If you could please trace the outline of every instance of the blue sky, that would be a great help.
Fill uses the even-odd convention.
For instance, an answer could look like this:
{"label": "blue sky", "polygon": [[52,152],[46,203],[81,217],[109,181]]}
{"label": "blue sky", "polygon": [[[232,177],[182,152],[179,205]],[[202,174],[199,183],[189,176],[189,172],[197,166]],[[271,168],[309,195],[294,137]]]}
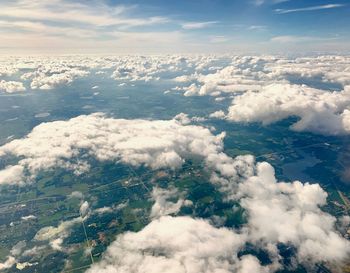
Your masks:
{"label": "blue sky", "polygon": [[292,0],[177,0],[170,1],[160,0],[78,0],[2,0],[0,4],[0,38],[2,42],[0,53],[16,53],[21,54],[36,53],[111,53],[115,54],[156,53],[291,53],[302,54],[308,52],[338,52],[347,53],[350,48],[350,1],[314,0],[310,1]]}

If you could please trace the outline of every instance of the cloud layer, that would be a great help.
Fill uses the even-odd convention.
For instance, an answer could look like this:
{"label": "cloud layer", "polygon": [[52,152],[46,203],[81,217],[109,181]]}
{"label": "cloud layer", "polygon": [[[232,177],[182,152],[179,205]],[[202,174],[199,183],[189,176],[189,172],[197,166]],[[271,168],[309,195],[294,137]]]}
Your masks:
{"label": "cloud layer", "polygon": [[[13,184],[33,180],[38,171],[51,169],[59,166],[73,171],[77,174],[88,171],[90,157],[103,161],[119,162],[135,166],[143,165],[152,169],[180,167],[186,159],[194,158],[203,160],[207,169],[211,174],[210,180],[223,194],[226,201],[235,200],[245,211],[246,223],[236,229],[214,227],[205,220],[186,217],[172,217],[163,215],[176,215],[181,207],[193,204],[174,188],[162,189],[155,186],[152,192],[154,204],[150,212],[151,222],[143,230],[119,235],[109,248],[101,261],[93,266],[90,272],[141,272],[146,271],[159,272],[228,272],[273,272],[284,267],[284,258],[278,246],[284,245],[292,249],[292,263],[288,266],[292,268],[300,263],[310,268],[319,262],[341,263],[350,256],[350,243],[339,234],[335,227],[336,218],[320,210],[326,203],[327,195],[318,184],[304,184],[298,181],[290,183],[277,181],[273,167],[266,162],[256,163],[253,156],[248,155],[232,158],[223,152],[223,133],[215,136],[209,129],[200,126],[186,125],[177,119],[169,120],[134,120],[116,119],[97,113],[68,120],[43,123],[34,128],[25,138],[14,140],[0,147],[0,156],[15,156],[20,158],[17,165],[9,166],[2,170],[2,184]],[[38,231],[34,239],[39,242],[46,241],[50,243],[51,248],[57,251],[65,251],[63,244],[73,227],[94,212],[87,201],[81,200],[80,209],[81,216],[61,223],[55,227],[51,226],[45,227]],[[263,266],[256,256],[239,254],[249,245],[268,254],[270,262]],[[106,212],[106,208],[101,208],[96,213]],[[72,196],[82,198],[81,194],[76,193]]]}
{"label": "cloud layer", "polygon": [[[89,167],[88,159],[81,155],[89,156],[101,161],[111,161],[129,164],[135,166],[144,165],[151,168],[177,168],[184,162],[185,158],[192,157],[206,158],[210,165],[220,164],[223,169],[225,162],[231,160],[221,152],[223,134],[215,136],[206,128],[195,126],[185,126],[175,120],[162,121],[130,120],[108,118],[101,114],[94,114],[87,116],[80,116],[67,121],[58,121],[47,123],[43,123],[34,128],[25,138],[14,140],[0,147],[0,156],[11,155],[21,158],[17,165],[7,167],[0,171],[3,175],[0,181],[8,184],[20,182],[24,169],[34,176],[39,171],[59,166],[73,171],[77,174],[87,171]],[[221,163],[214,162],[220,157]]]}
{"label": "cloud layer", "polygon": [[[296,250],[288,269],[294,268],[298,263],[311,268],[317,263],[322,262],[338,263],[346,260],[350,253],[350,242],[340,236],[335,229],[335,218],[321,211],[320,206],[325,205],[327,195],[318,184],[303,184],[298,181],[292,183],[278,182],[275,177],[273,168],[267,162],[257,164],[256,173],[239,184],[235,197],[246,211],[247,215],[247,223],[239,229],[218,228],[214,227],[204,220],[187,217],[174,217],[164,216],[152,222],[139,232],[127,232],[119,236],[109,247],[100,262],[86,272],[174,272],[178,273],[187,272],[273,272],[284,268],[283,261],[279,248],[283,244]],[[271,262],[263,266],[256,256],[238,254],[245,249],[247,244],[253,245],[255,249],[260,249],[267,252]],[[169,208],[169,203],[157,201],[155,205],[160,212],[159,207]]]}
{"label": "cloud layer", "polygon": [[266,125],[289,117],[300,117],[299,121],[291,126],[293,130],[300,131],[309,131],[322,134],[329,135],[350,134],[350,88],[346,87],[344,91],[339,91],[329,92],[298,85],[282,84],[273,84],[265,87],[259,92],[247,92],[235,98],[228,110],[227,119],[238,122],[261,122]]}

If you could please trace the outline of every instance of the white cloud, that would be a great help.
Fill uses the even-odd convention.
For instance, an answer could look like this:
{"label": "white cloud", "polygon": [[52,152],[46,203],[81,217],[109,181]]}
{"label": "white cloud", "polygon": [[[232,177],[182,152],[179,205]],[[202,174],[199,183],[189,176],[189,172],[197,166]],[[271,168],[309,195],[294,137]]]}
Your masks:
{"label": "white cloud", "polygon": [[25,241],[21,241],[19,242],[15,245],[12,247],[11,252],[10,250],[11,255],[16,256],[20,255],[23,251],[23,250],[26,246],[26,242]]}
{"label": "white cloud", "polygon": [[[51,226],[47,226],[40,229],[36,234],[33,239],[36,241],[48,241],[51,248],[57,251],[62,251],[66,250],[62,247],[63,240],[69,236],[73,227],[78,224],[80,224],[83,220],[83,218],[79,217],[69,220],[60,222],[60,223],[57,227]],[[32,251],[27,253],[26,255],[34,255],[39,251],[41,251],[41,249],[33,249]]]}
{"label": "white cloud", "polygon": [[210,42],[213,43],[224,43],[229,41],[229,38],[225,36],[211,36],[210,38]]}
{"label": "white cloud", "polygon": [[32,89],[50,90],[61,85],[66,85],[71,83],[76,79],[80,77],[83,77],[89,74],[89,72],[81,70],[69,68],[70,69],[61,69],[63,70],[57,73],[50,70],[42,72],[36,72],[34,78],[32,79],[31,86]]}
{"label": "white cloud", "polygon": [[182,28],[188,30],[192,30],[206,28],[218,23],[217,21],[208,21],[206,22],[187,22],[182,24]]}
{"label": "white cloud", "polygon": [[89,167],[88,161],[79,157],[84,153],[101,161],[110,161],[121,162],[137,166],[144,165],[154,169],[167,167],[174,168],[181,166],[185,158],[195,156],[207,159],[209,165],[221,164],[213,159],[230,160],[221,154],[223,133],[215,137],[207,128],[196,126],[185,126],[174,120],[163,121],[129,120],[108,118],[100,114],[93,114],[88,116],[80,116],[67,121],[58,121],[47,123],[43,123],[34,128],[25,138],[12,141],[0,147],[0,157],[6,154],[21,157],[17,165],[8,167],[0,171],[5,174],[1,183],[18,183],[24,169],[28,170],[30,174],[34,175],[40,170],[52,168],[58,166],[72,170],[77,174],[87,171]]}
{"label": "white cloud", "polygon": [[[327,195],[318,184],[303,184],[297,180],[292,183],[279,182],[276,180],[273,167],[267,163],[257,163],[255,174],[241,181],[237,186],[235,191],[226,193],[239,202],[246,211],[248,222],[239,229],[215,228],[204,220],[187,217],[175,217],[163,216],[147,225],[144,229],[138,232],[127,232],[118,236],[114,242],[108,248],[100,262],[92,266],[87,272],[216,272],[274,272],[283,268],[278,246],[282,244],[295,248],[296,252],[293,256],[296,260],[289,269],[298,264],[302,264],[309,268],[320,262],[328,262],[339,264],[347,260],[350,254],[350,242],[339,235],[335,228],[335,218],[321,211],[320,207],[326,204]],[[263,267],[257,257],[250,255],[239,257],[238,253],[244,250],[247,243],[268,253],[271,263]],[[175,203],[169,203],[163,199],[160,206],[158,197],[164,194],[155,189],[156,200],[154,208],[159,212],[160,208],[171,208]],[[175,194],[170,190],[163,196]],[[235,183],[236,179],[232,179],[230,183]]]}
{"label": "white cloud", "polygon": [[6,260],[4,261],[6,262],[0,263],[0,270],[3,270],[11,268],[12,266],[16,264],[16,259],[14,257],[10,256],[8,256]]}
{"label": "white cloud", "polygon": [[[296,115],[302,119],[291,127],[299,131],[310,131],[316,133],[331,135],[349,134],[349,109],[350,105],[349,88],[350,83],[349,56],[320,56],[316,57],[288,58],[268,56],[241,56],[232,58],[232,62],[222,68],[218,69],[213,73],[209,70],[178,76],[173,80],[181,84],[189,83],[187,86],[177,87],[171,90],[183,90],[185,96],[204,96],[208,95],[220,98],[234,98],[233,104],[229,109],[227,116],[228,120],[239,122],[262,122],[266,124]],[[224,114],[221,109],[209,117],[224,118]],[[206,64],[206,60],[198,60],[194,65],[201,68],[202,64]],[[289,41],[290,36],[285,36],[280,40]]]}
{"label": "white cloud", "polygon": [[252,25],[247,28],[250,30],[265,30],[268,28],[266,26],[262,25]]}
{"label": "white cloud", "polygon": [[[158,187],[154,187],[152,191],[152,197],[155,201],[155,202],[152,207],[150,216],[152,217],[150,218],[156,218],[167,215],[173,214],[177,214],[180,210],[182,206],[189,204],[188,200],[184,200],[183,198],[179,197],[179,193],[177,192],[176,188],[164,189]],[[175,202],[169,201],[169,199],[173,199],[175,198],[178,200]]]}
{"label": "white cloud", "polygon": [[[262,85],[266,84],[266,81],[270,80],[267,74],[263,69],[265,64],[273,61],[275,57],[252,57],[248,56],[240,57],[232,57],[231,63],[222,68],[218,69],[213,73],[202,74],[196,73],[189,75],[180,76],[174,79],[175,81],[184,83],[186,82],[193,82],[189,85],[182,88],[185,91],[184,96],[193,96],[197,95],[202,96],[208,95],[215,96],[219,96],[223,94],[231,93],[244,92],[248,90],[260,90]],[[198,63],[197,66],[200,70],[204,63]]]}
{"label": "white cloud", "polygon": [[276,4],[284,2],[287,2],[291,0],[254,0],[253,2],[256,6],[260,6],[266,3],[272,4]]}
{"label": "white cloud", "polygon": [[1,80],[0,83],[0,91],[2,91],[8,93],[12,93],[25,91],[26,89],[23,84],[22,82],[13,81],[9,81]]}
{"label": "white cloud", "polygon": [[[350,84],[349,78],[350,74],[349,66],[350,60],[348,56],[326,56],[295,58],[288,58],[269,56],[237,56],[225,59],[227,64],[214,70],[214,72],[204,70],[214,61],[209,58],[205,58],[191,61],[196,68],[194,73],[182,75],[174,78],[174,81],[184,84],[189,82],[189,86],[177,87],[176,90],[183,90],[185,96],[205,95],[218,96],[225,94],[235,94],[248,91],[259,91],[265,86],[278,83],[284,84],[290,82],[319,82],[319,86],[330,84],[338,84],[344,87]],[[312,37],[282,36],[271,38],[275,41],[284,42],[313,41],[318,38]]]}
{"label": "white cloud", "polygon": [[121,210],[122,209],[126,207],[127,207],[128,203],[129,202],[124,202],[117,205],[114,205],[110,207],[106,206],[99,208],[95,209],[93,212],[93,213],[102,214],[106,213],[110,213]]}
{"label": "white cloud", "polygon": [[299,131],[309,131],[329,135],[349,134],[349,125],[350,111],[346,108],[350,107],[350,89],[346,87],[344,91],[339,91],[330,92],[299,85],[281,84],[274,84],[265,87],[259,92],[247,92],[239,96],[235,97],[227,115],[227,119],[238,122],[261,122],[264,124],[268,124],[293,116],[301,117],[299,121],[292,125],[292,129]]}
{"label": "white cloud", "polygon": [[[127,16],[127,11],[135,8],[135,6],[126,6],[121,5],[113,7],[107,5],[102,2],[91,6],[82,2],[78,3],[70,3],[66,1],[58,0],[54,0],[49,2],[41,1],[35,1],[21,0],[14,3],[4,3],[0,12],[0,15],[11,17],[14,19],[24,19],[37,21],[66,22],[77,23],[92,27],[98,27],[116,25],[127,27],[157,24],[166,22],[170,19],[163,17],[157,16],[142,18],[131,18]],[[18,25],[18,21],[12,20],[16,24]],[[30,22],[31,24],[35,24],[35,22]],[[8,22],[10,25],[11,21]]]}
{"label": "white cloud", "polygon": [[235,272],[231,269],[237,269],[241,266],[239,257],[233,255],[241,248],[244,241],[244,237],[229,230],[224,228],[218,229],[212,226],[207,222],[203,220],[186,217],[172,217],[166,216],[152,222],[142,230],[136,233],[129,232],[119,236],[116,241],[111,244],[104,255],[102,261],[92,266],[87,272],[98,272],[102,273],[121,272],[155,272],[174,272],[179,273],[186,272],[190,273],[215,272]]}
{"label": "white cloud", "polygon": [[1,77],[6,76],[11,76],[19,71],[18,70],[10,61],[6,61],[2,59],[2,65],[0,67],[0,75]]}
{"label": "white cloud", "polygon": [[[177,213],[182,205],[187,205],[183,197],[171,188],[166,190],[155,187],[152,194],[155,203],[151,212],[151,217],[157,218],[139,232],[129,232],[119,235],[106,252],[101,262],[93,266],[90,272],[96,272],[98,268],[103,272],[138,272],[142,270],[154,272],[166,272],[169,267],[175,272],[209,272],[273,272],[282,267],[280,254],[277,245],[282,244],[293,247],[296,251],[294,259],[299,263],[310,265],[323,261],[339,263],[348,257],[350,250],[349,242],[338,234],[335,227],[335,218],[319,209],[326,204],[327,195],[318,184],[303,184],[297,181],[291,183],[277,182],[272,166],[265,162],[256,164],[254,157],[249,155],[232,158],[223,152],[223,134],[213,135],[209,129],[199,126],[185,125],[175,119],[162,121],[113,119],[100,114],[94,114],[63,121],[59,121],[42,124],[36,127],[25,138],[12,141],[0,147],[0,156],[11,154],[21,158],[18,164],[34,176],[38,170],[60,166],[80,172],[87,171],[89,166],[83,154],[104,161],[108,160],[137,166],[144,165],[154,169],[179,167],[187,158],[197,158],[204,161],[208,170],[212,172],[211,181],[224,195],[227,200],[235,200],[245,209],[248,222],[239,229],[215,228],[203,220],[186,217],[167,217],[161,215]],[[279,107],[287,102],[300,107],[300,101],[294,102],[288,95],[292,89],[292,97],[303,96],[301,101],[314,108],[340,109],[347,91],[334,93],[286,84],[287,100],[282,92],[274,92],[274,86],[269,86],[265,89],[282,97],[275,98],[269,93],[269,99],[277,105],[268,106],[279,114]],[[61,223],[57,226],[43,227],[33,238],[38,241],[48,241],[55,250],[65,251],[62,245],[74,226],[84,220],[79,217]],[[256,257],[246,255],[238,258],[238,251],[243,250],[246,243],[250,243],[256,248],[267,251],[272,263],[263,267]],[[89,203],[81,202],[81,215],[88,215]],[[265,92],[264,90],[259,92],[252,92],[251,96]],[[270,123],[273,115],[266,114]],[[109,211],[109,209],[101,209],[98,213]]]}
{"label": "white cloud", "polygon": [[75,198],[82,199],[84,198],[84,194],[82,192],[78,191],[73,191],[72,193],[68,195],[68,198]]}
{"label": "white cloud", "polygon": [[257,164],[257,173],[239,185],[238,193],[242,207],[245,208],[248,215],[249,240],[257,244],[261,244],[273,254],[276,255],[278,243],[289,244],[297,248],[297,258],[300,263],[316,263],[320,261],[338,262],[346,260],[350,253],[350,242],[339,235],[335,230],[335,217],[321,211],[320,207],[326,204],[326,199],[327,195],[318,184],[303,184],[297,180],[292,183],[277,182],[275,176],[273,167],[266,162]]}
{"label": "white cloud", "polygon": [[21,219],[25,221],[34,220],[37,218],[35,215],[29,215],[21,217]]}
{"label": "white cloud", "polygon": [[312,6],[308,7],[292,9],[275,9],[275,12],[279,14],[284,14],[296,12],[311,11],[321,10],[330,9],[339,8],[344,6],[344,4],[326,4],[324,5]]}
{"label": "white cloud", "polygon": [[[171,19],[157,14],[151,15],[140,15],[141,11],[137,5],[114,5],[108,4],[103,1],[93,2],[70,2],[63,0],[41,1],[18,0],[20,1],[6,1],[2,4],[0,12],[0,26],[2,30],[0,37],[3,41],[3,52],[8,53],[18,52],[51,53],[79,53],[83,51],[88,53],[125,52],[132,53],[134,50],[140,52],[141,46],[132,42],[141,38],[149,37],[149,45],[143,44],[150,51],[157,47],[155,52],[159,52],[159,45],[167,40],[166,44],[169,48],[174,40],[175,33],[159,32],[158,36],[153,32],[141,29],[145,27],[171,23]],[[141,28],[140,32],[135,30],[136,27]]]}
{"label": "white cloud", "polygon": [[84,218],[87,216],[90,211],[89,203],[86,201],[82,202],[82,203],[79,210],[80,214],[81,217]]}
{"label": "white cloud", "polygon": [[271,42],[286,43],[284,44],[293,43],[304,43],[311,42],[330,41],[338,39],[335,37],[322,37],[308,36],[304,36],[286,35],[282,35],[280,36],[276,36],[271,38],[270,40]]}
{"label": "white cloud", "polygon": [[21,184],[24,178],[23,172],[24,170],[23,166],[17,165],[13,166],[8,166],[4,169],[0,170],[0,185],[3,184]]}
{"label": "white cloud", "polygon": [[210,118],[214,118],[221,119],[226,117],[225,113],[223,112],[225,111],[220,110],[218,111],[216,111],[210,114],[209,116]]}

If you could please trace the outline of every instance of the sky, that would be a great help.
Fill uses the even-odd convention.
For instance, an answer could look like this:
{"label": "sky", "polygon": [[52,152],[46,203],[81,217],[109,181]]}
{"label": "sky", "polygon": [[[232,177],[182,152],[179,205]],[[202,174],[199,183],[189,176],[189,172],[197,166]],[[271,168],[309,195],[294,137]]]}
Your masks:
{"label": "sky", "polygon": [[350,1],[344,0],[203,0],[176,0],[172,1],[154,0],[16,0],[1,0],[0,5],[0,54],[146,54],[181,53],[256,53],[260,54],[279,53],[305,54],[311,52],[348,53],[350,49],[350,15]]}

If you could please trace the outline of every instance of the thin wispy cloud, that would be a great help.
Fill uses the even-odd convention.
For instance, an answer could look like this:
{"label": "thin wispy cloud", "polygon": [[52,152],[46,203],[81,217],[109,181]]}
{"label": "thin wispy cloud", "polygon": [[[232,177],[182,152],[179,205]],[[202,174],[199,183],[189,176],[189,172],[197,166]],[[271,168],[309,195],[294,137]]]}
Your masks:
{"label": "thin wispy cloud", "polygon": [[[191,52],[202,48],[203,52],[224,52],[233,50],[242,51],[262,51],[260,44],[266,42],[271,37],[282,36],[281,40],[296,40],[287,35],[292,27],[294,36],[303,37],[310,35],[306,30],[311,29],[321,37],[326,36],[325,29],[330,26],[339,33],[344,33],[341,39],[342,48],[348,49],[348,18],[344,12],[348,5],[339,1],[335,3],[323,4],[308,4],[311,6],[290,8],[285,3],[293,4],[291,0],[265,0],[231,1],[229,5],[224,4],[220,1],[216,1],[211,5],[200,5],[195,8],[185,0],[183,5],[169,5],[166,1],[159,4],[160,8],[156,10],[148,4],[131,4],[129,0],[111,1],[79,1],[57,0],[2,0],[0,4],[0,38],[2,42],[0,52],[28,52],[62,50],[62,52],[74,52],[84,50],[84,52],[105,52],[107,48],[112,52],[131,52],[141,50],[146,53],[157,51],[161,48],[168,53],[180,50],[184,52]],[[318,12],[317,16],[327,16],[327,20],[319,20],[320,24],[308,26],[308,12],[324,9],[333,12]],[[277,14],[284,14],[304,11],[298,20],[306,23],[295,26],[294,18],[289,16],[271,16],[271,6],[273,12]],[[313,46],[318,48],[323,41],[315,41]],[[186,13],[181,13],[186,5]],[[339,46],[335,44],[334,48],[338,50]],[[245,14],[241,17],[243,9]]]}
{"label": "thin wispy cloud", "polygon": [[208,27],[213,25],[219,22],[215,21],[208,21],[206,22],[190,22],[184,23],[182,24],[182,28],[187,30],[196,29],[200,29]]}
{"label": "thin wispy cloud", "polygon": [[225,36],[213,36],[211,37],[210,38],[210,42],[213,43],[224,43],[230,40]]}
{"label": "thin wispy cloud", "polygon": [[286,43],[291,43],[310,42],[331,41],[338,39],[335,37],[321,37],[303,36],[284,35],[280,36],[276,36],[271,38],[270,40],[271,42]]}
{"label": "thin wispy cloud", "polygon": [[77,27],[81,25],[92,27],[117,26],[122,26],[135,27],[147,25],[152,25],[169,22],[168,18],[162,16],[144,17],[139,17],[129,16],[129,12],[135,9],[135,6],[130,6],[122,5],[111,8],[111,7],[103,3],[93,6],[81,3],[70,3],[60,0],[56,0],[49,3],[45,1],[36,1],[20,0],[15,3],[6,3],[1,5],[0,13],[0,17],[11,18],[10,22],[21,20],[30,20],[36,22],[48,22],[62,24],[73,24]]}
{"label": "thin wispy cloud", "polygon": [[259,6],[260,6],[267,3],[268,4],[277,4],[290,1],[291,0],[254,0],[253,3],[254,5]]}
{"label": "thin wispy cloud", "polygon": [[345,6],[344,4],[325,4],[327,5],[322,5],[306,7],[302,8],[290,9],[275,9],[275,12],[279,14],[285,14],[289,13],[298,12],[312,11],[330,9],[339,8]]}
{"label": "thin wispy cloud", "polygon": [[262,25],[252,25],[248,27],[248,30],[259,30],[257,31],[261,30],[259,31],[264,30],[268,29],[267,28],[266,26]]}

